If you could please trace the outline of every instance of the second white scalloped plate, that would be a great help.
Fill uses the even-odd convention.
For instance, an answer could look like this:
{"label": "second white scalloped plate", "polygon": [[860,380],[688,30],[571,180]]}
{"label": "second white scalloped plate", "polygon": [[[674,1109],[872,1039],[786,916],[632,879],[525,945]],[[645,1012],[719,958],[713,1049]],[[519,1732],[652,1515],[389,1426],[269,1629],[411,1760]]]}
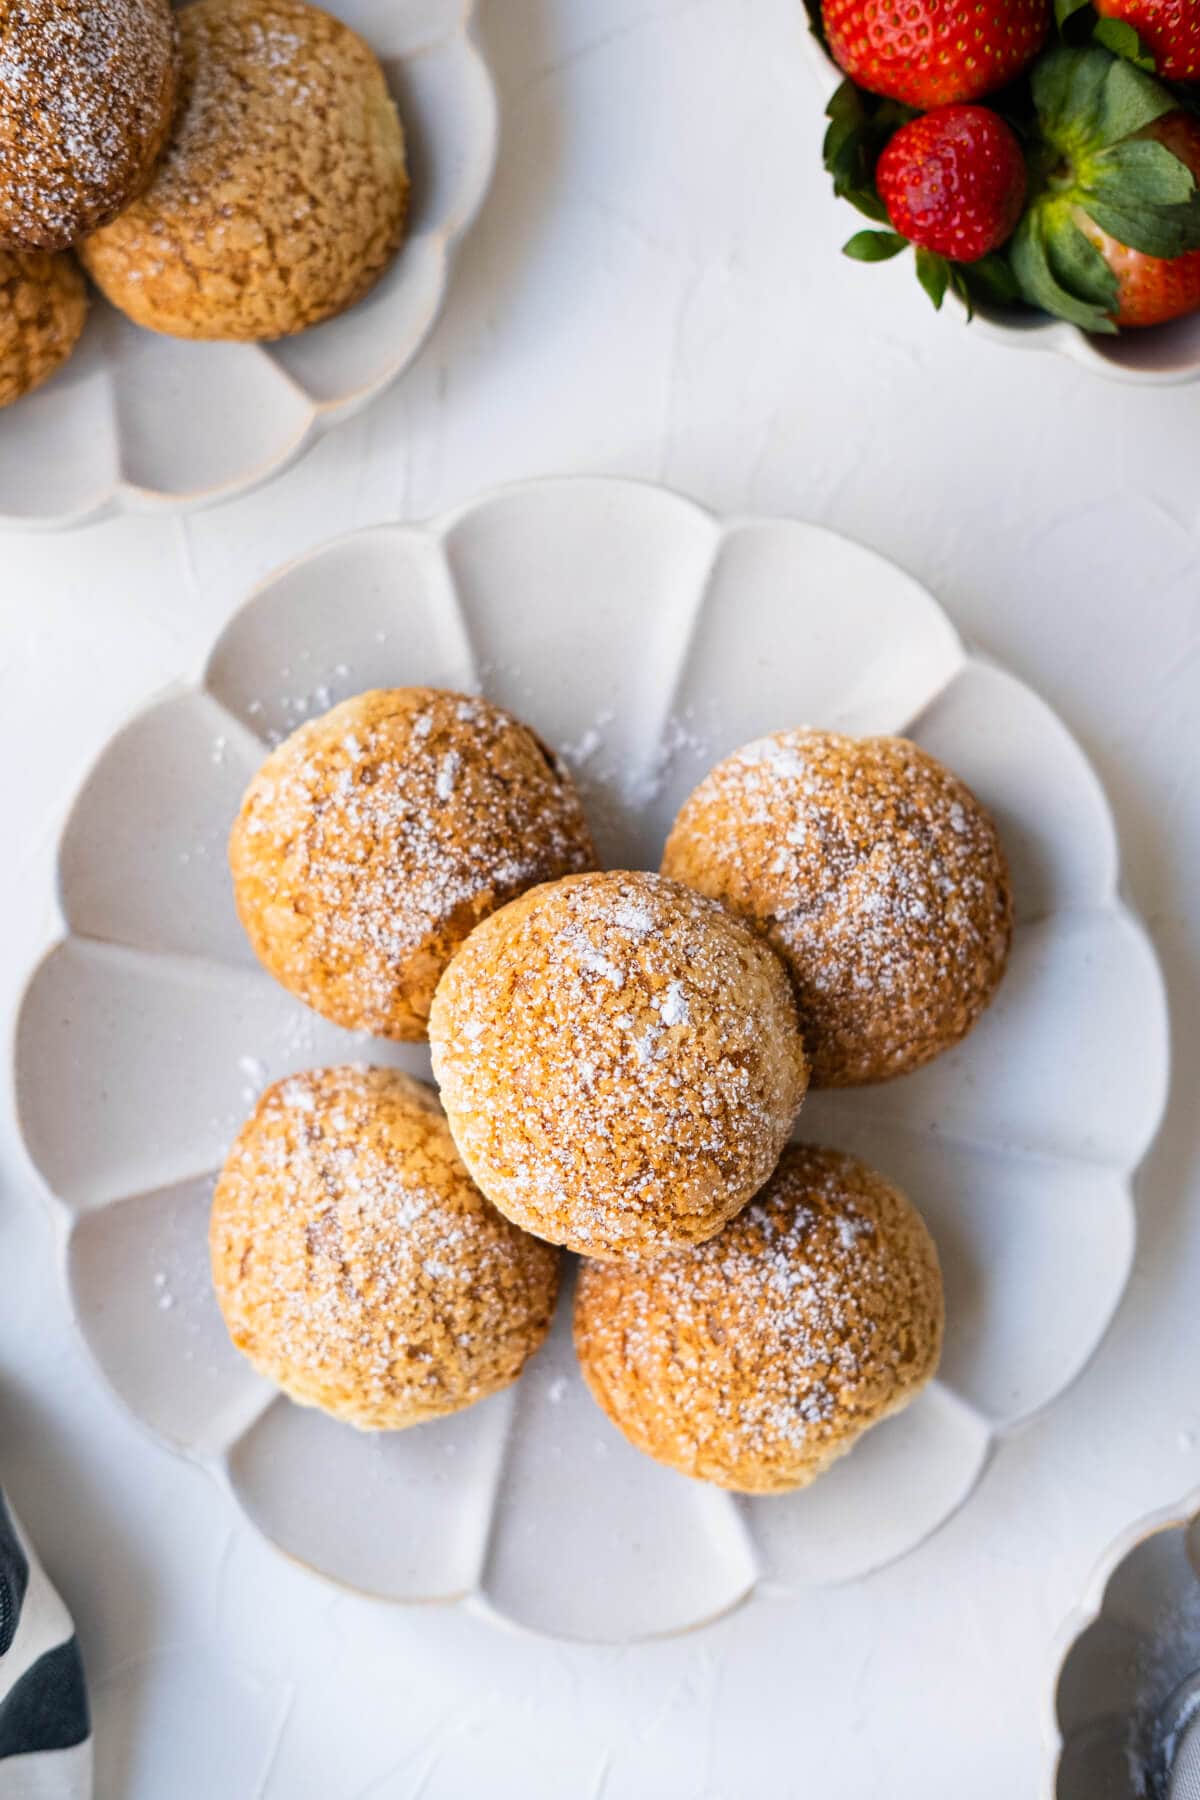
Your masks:
{"label": "second white scalloped plate", "polygon": [[[855,1578],[911,1549],[968,1497],[998,1436],[1050,1402],[1092,1355],[1126,1284],[1135,1232],[1129,1180],[1154,1131],[1167,1087],[1167,1036],[1160,974],[1144,934],[1119,897],[1113,823],[1095,776],[1063,725],[1026,686],[968,651],[921,587],[873,554],[812,525],[715,519],[668,492],[615,480],[541,482],[497,493],[425,528],[387,527],[343,539],[275,576],[238,612],[213,649],[200,683],[150,706],[109,743],[78,796],[59,845],[60,902],[66,934],[33,975],[20,1011],[14,1057],[19,1118],[30,1155],[55,1200],[78,1327],[113,1386],[146,1427],[217,1471],[242,1511],[285,1551],[341,1583],[399,1601],[463,1598],[515,1624],[577,1639],[624,1641],[686,1628],[727,1610],[764,1582],[775,1592]],[[677,804],[713,760],[758,733],[801,722],[859,732],[905,730],[960,772],[997,814],[1012,860],[1019,915],[1011,967],[995,1004],[964,1045],[913,1076],[877,1089],[811,1095],[799,1134],[859,1151],[904,1185],[929,1219],[943,1258],[950,1318],[941,1379],[808,1492],[746,1503],[660,1468],[631,1449],[592,1404],[572,1363],[566,1295],[552,1339],[516,1389],[452,1419],[392,1436],[365,1437],[277,1396],[229,1347],[209,1287],[205,1234],[212,1175],[261,1085],[298,1067],[364,1055],[428,1073],[427,1052],[353,1037],[317,1020],[258,969],[233,915],[223,844],[244,785],[269,745],[308,714],[369,686],[414,683],[479,688],[524,716],[575,764],[608,862],[655,867]]]}
{"label": "second white scalloped plate", "polygon": [[190,510],[241,493],[282,472],[322,433],[366,407],[412,363],[441,309],[455,249],[481,206],[493,172],[497,142],[497,99],[473,30],[474,0],[326,0],[329,9],[362,34],[379,56],[405,127],[413,185],[413,205],[406,242],[371,294],[343,315],[293,338],[269,344],[196,343],[159,336],[134,326],[92,290],[88,323],[77,353],[46,386],[0,412],[0,525],[65,529],[115,514]]}

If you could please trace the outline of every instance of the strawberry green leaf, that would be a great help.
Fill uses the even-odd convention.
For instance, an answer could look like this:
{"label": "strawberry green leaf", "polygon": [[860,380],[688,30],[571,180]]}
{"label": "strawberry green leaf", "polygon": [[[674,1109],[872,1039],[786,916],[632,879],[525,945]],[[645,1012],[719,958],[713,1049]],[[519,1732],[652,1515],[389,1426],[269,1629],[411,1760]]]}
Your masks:
{"label": "strawberry green leaf", "polygon": [[936,309],[940,310],[950,279],[950,268],[946,259],[920,246],[916,252],[916,270],[919,281]]}
{"label": "strawberry green leaf", "polygon": [[1010,264],[1004,255],[993,253],[970,264],[959,266],[958,272],[967,291],[977,304],[988,304],[996,306],[1014,305],[1020,301],[1021,294]]}
{"label": "strawberry green leaf", "polygon": [[1099,307],[1105,314],[1115,311],[1118,297],[1118,280],[1099,250],[1068,215],[1060,219],[1046,218],[1043,238],[1048,264],[1056,282],[1075,297]]}
{"label": "strawberry green leaf", "polygon": [[1112,145],[1140,130],[1175,107],[1176,101],[1164,86],[1130,62],[1119,58],[1112,59],[1103,85],[1098,134],[1101,146]]}
{"label": "strawberry green leaf", "polygon": [[1145,205],[1131,207],[1114,201],[1098,191],[1082,195],[1079,203],[1102,230],[1122,244],[1151,256],[1171,258],[1200,248],[1200,204],[1162,208]]}
{"label": "strawberry green leaf", "polygon": [[1051,49],[1036,61],[1031,72],[1030,85],[1035,108],[1041,128],[1052,141],[1064,115],[1068,83],[1074,59],[1079,53],[1065,48]]}
{"label": "strawberry green leaf", "polygon": [[1029,303],[1091,332],[1109,334],[1117,332],[1115,324],[1104,308],[1071,292],[1056,276],[1049,260],[1045,240],[1046,216],[1044,208],[1034,207],[1023,218],[1011,243],[1010,254],[1013,271],[1022,295]]}
{"label": "strawberry green leaf", "polygon": [[1060,48],[1049,51],[1035,63],[1031,76],[1031,87],[1035,106],[1043,131],[1053,144],[1086,139],[1094,135],[1099,119],[1102,91],[1112,60],[1106,52],[1096,49],[1076,49]]}
{"label": "strawberry green leaf", "polygon": [[965,266],[951,263],[948,267],[949,288],[961,301],[965,309],[968,322],[974,318],[975,311],[972,294],[964,273]]}
{"label": "strawberry green leaf", "polygon": [[863,95],[854,82],[847,77],[837,87],[827,103],[826,116],[835,127],[858,128],[866,121],[867,113]]}
{"label": "strawberry green leaf", "polygon": [[863,230],[853,235],[843,247],[843,254],[856,260],[867,262],[878,262],[891,259],[907,247],[908,240],[895,232]]}
{"label": "strawberry green leaf", "polygon": [[872,125],[863,94],[848,80],[842,83],[831,98],[826,111],[830,121],[822,148],[825,166],[832,177],[835,195],[847,197],[872,192],[874,162],[878,153],[873,144]]}
{"label": "strawberry green leaf", "polygon": [[888,215],[885,207],[877,192],[871,187],[861,189],[847,189],[841,196],[867,217],[882,223],[887,221]]}
{"label": "strawberry green leaf", "polygon": [[1055,0],[1055,15],[1056,23],[1060,30],[1072,16],[1088,4],[1088,0]]}
{"label": "strawberry green leaf", "polygon": [[1027,298],[1032,284],[1042,296],[1035,302],[1063,315],[1061,297],[1048,293],[1051,280],[1076,301],[1101,302],[1094,269],[1090,283],[1083,273],[1091,258],[1065,231],[1064,223],[1085,215],[1119,243],[1152,256],[1171,258],[1200,247],[1200,196],[1193,175],[1181,158],[1157,139],[1134,136],[1178,104],[1165,85],[1104,48],[1051,50],[1035,66],[1030,80],[1039,123],[1049,148],[1034,152],[1033,167],[1042,184],[1037,232],[1028,232],[1013,262]]}
{"label": "strawberry green leaf", "polygon": [[875,187],[874,170],[881,151],[898,126],[916,115],[911,109],[866,93],[849,80],[842,81],[825,108],[829,119],[823,150],[825,167],[832,177],[834,192],[876,223],[887,224],[887,213]]}
{"label": "strawberry green leaf", "polygon": [[1134,28],[1126,20],[1105,17],[1100,19],[1094,27],[1093,38],[1099,44],[1143,70],[1153,74],[1156,67],[1153,56],[1145,46]]}
{"label": "strawberry green leaf", "polygon": [[1178,103],[1164,86],[1143,71],[1098,45],[1078,49],[1061,48],[1048,51],[1034,66],[1030,83],[1041,129],[1049,143],[1075,157],[1109,147],[1161,117]]}
{"label": "strawberry green leaf", "polygon": [[1110,197],[1123,206],[1143,205],[1162,207],[1186,206],[1196,191],[1195,178],[1187,165],[1164,144],[1151,138],[1119,142],[1096,159],[1089,186],[1092,193]]}
{"label": "strawberry green leaf", "polygon": [[828,53],[828,44],[824,26],[822,10],[818,0],[805,0],[805,8],[807,15],[809,28],[812,34]]}
{"label": "strawberry green leaf", "polygon": [[862,140],[868,124],[868,116],[862,95],[853,82],[845,80],[836,89],[827,106],[826,113],[830,121],[823,144],[824,165],[834,179],[835,193],[854,182],[862,170]]}
{"label": "strawberry green leaf", "polygon": [[1107,53],[1083,50],[1068,53],[1072,63],[1067,73],[1065,108],[1067,120],[1074,129],[1095,134],[1099,133],[1104,101],[1105,85],[1113,65]]}

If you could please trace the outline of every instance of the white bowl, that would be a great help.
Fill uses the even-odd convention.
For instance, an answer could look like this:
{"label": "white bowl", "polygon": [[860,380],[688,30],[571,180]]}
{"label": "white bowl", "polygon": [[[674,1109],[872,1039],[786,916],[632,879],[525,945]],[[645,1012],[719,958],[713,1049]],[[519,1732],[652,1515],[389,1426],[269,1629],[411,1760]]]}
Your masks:
{"label": "white bowl", "polygon": [[478,210],[492,178],[497,143],[497,106],[492,82],[475,39],[473,0],[331,0],[331,10],[362,34],[378,54],[404,121],[413,179],[413,207],[407,240],[383,278],[365,299],[341,316],[298,336],[269,344],[196,343],[159,336],[134,326],[93,291],[85,336],[74,356],[48,385],[0,412],[0,524],[62,529],[117,514],[180,512],[239,494],[281,472],[324,432],[363,409],[412,362],[441,309],[456,248]]}
{"label": "white bowl", "polygon": [[[66,934],[30,979],[14,1043],[18,1115],[30,1156],[54,1197],[74,1318],[98,1363],[135,1415],[157,1435],[209,1465],[246,1515],[287,1552],[345,1584],[396,1600],[468,1598],[488,1613],[550,1634],[618,1642],[685,1628],[722,1612],[764,1583],[776,1592],[855,1578],[913,1548],[968,1497],[998,1438],[1052,1401],[1091,1357],[1126,1285],[1135,1234],[1130,1181],[1164,1104],[1168,1051],[1163,993],[1152,949],[1119,895],[1113,822],[1096,778],[1066,729],[1028,687],[967,650],[928,593],[877,555],[809,524],[715,519],[670,493],[618,480],[538,482],[498,493],[425,527],[390,526],[344,538],[271,578],[222,632],[198,685],[173,692],[129,723],[104,750],[75,803],[59,844],[59,899]],[[551,1341],[516,1388],[460,1416],[393,1436],[365,1437],[280,1398],[229,1347],[210,1289],[204,1238],[212,1175],[261,1084],[299,1067],[365,1056],[428,1073],[428,1051],[355,1038],[318,1020],[259,970],[234,915],[223,845],[244,785],[267,747],[308,713],[370,686],[409,683],[483,689],[527,718],[576,765],[606,861],[653,868],[679,801],[718,756],[764,731],[801,721],[855,732],[907,730],[958,770],[996,812],[1011,856],[1019,915],[1011,967],[993,1006],[964,1045],[912,1076],[876,1089],[810,1095],[799,1135],[856,1150],[904,1185],[928,1217],[943,1257],[950,1322],[940,1379],[808,1492],[745,1502],[661,1468],[631,1449],[591,1402],[573,1364],[566,1299]]]}
{"label": "white bowl", "polygon": [[1146,1759],[1155,1720],[1160,1719],[1183,1684],[1200,1672],[1200,1491],[1184,1501],[1135,1525],[1106,1553],[1081,1605],[1068,1623],[1054,1693],[1050,1732],[1054,1765],[1047,1786],[1047,1800],[1138,1800],[1146,1794]]}
{"label": "white bowl", "polygon": [[[1090,334],[1047,314],[978,307],[970,328],[991,340],[1015,349],[1057,353],[1112,380],[1142,385],[1179,385],[1200,380],[1200,312],[1155,328],[1126,330],[1115,337]],[[809,66],[823,106],[844,76],[811,29],[801,33]]]}

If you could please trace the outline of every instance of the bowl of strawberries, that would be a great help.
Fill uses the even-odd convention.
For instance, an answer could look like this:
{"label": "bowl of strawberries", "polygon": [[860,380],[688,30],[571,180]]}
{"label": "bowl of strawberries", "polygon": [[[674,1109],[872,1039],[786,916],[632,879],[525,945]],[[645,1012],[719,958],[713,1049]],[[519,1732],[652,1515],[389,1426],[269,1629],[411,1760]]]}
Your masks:
{"label": "bowl of strawberries", "polygon": [[823,73],[842,77],[828,101],[824,157],[836,193],[868,220],[844,245],[846,255],[866,263],[911,255],[918,279],[937,308],[951,295],[979,328],[1016,346],[1061,351],[1111,376],[1135,381],[1180,382],[1200,378],[1200,0],[805,0]]}

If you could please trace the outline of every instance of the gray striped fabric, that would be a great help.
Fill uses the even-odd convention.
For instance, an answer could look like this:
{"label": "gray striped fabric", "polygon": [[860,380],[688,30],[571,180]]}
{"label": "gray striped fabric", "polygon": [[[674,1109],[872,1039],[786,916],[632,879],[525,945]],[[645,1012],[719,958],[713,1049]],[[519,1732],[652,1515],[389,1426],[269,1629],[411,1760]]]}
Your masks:
{"label": "gray striped fabric", "polygon": [[0,1491],[0,1800],[91,1800],[92,1766],[90,1726],[83,1669],[71,1619],[37,1561],[29,1543]]}
{"label": "gray striped fabric", "polygon": [[1200,1696],[1200,1688],[1193,1698],[1193,1703],[1181,1726],[1177,1725],[1168,1747],[1167,1758],[1169,1765],[1165,1790],[1168,1800],[1200,1800]]}
{"label": "gray striped fabric", "polygon": [[1171,1773],[1170,1800],[1200,1800],[1200,1717],[1186,1731],[1177,1748]]}

